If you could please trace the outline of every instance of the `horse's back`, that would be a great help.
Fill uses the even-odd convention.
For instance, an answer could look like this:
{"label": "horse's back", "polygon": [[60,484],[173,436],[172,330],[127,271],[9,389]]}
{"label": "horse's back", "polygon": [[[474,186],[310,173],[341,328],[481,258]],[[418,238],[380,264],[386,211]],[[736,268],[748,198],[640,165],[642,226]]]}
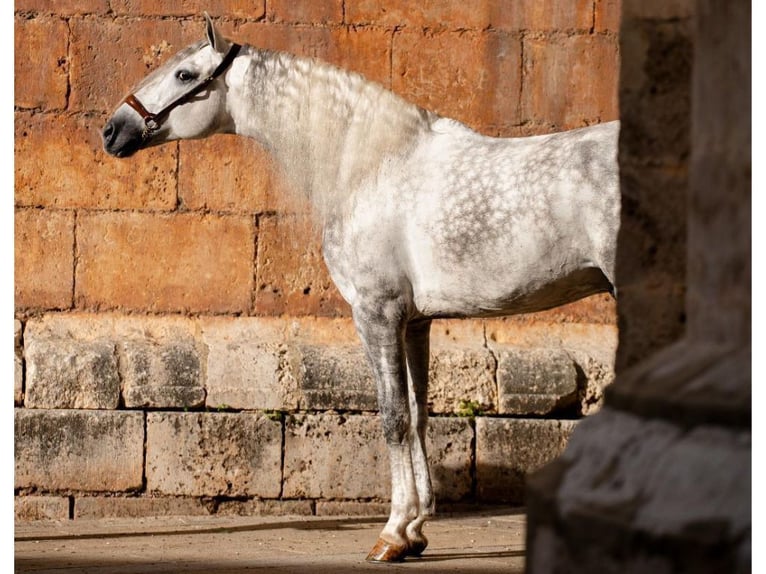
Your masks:
{"label": "horse's back", "polygon": [[544,136],[505,139],[484,137],[455,122],[443,120],[412,156],[410,173],[405,170],[398,186],[412,189],[402,216],[413,295],[417,309],[426,315],[470,315],[527,312],[559,305],[611,287],[619,212],[619,194],[616,151],[619,126],[616,122]]}

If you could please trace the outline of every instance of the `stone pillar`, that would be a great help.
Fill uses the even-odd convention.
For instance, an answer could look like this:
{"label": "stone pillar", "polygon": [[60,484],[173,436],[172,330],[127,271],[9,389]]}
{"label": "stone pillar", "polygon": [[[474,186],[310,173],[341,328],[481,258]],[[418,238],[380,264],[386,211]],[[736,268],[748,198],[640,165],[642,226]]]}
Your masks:
{"label": "stone pillar", "polygon": [[[745,0],[704,0],[661,3],[623,0],[621,98],[622,133],[620,155],[623,197],[631,184],[642,191],[623,208],[623,225],[631,229],[641,201],[661,201],[670,188],[650,170],[645,178],[635,170],[634,138],[655,134],[659,143],[679,126],[657,122],[658,109],[642,115],[627,95],[634,70],[654,70],[669,53],[655,50],[653,62],[646,59],[657,39],[645,33],[662,11],[688,10],[694,21],[691,86],[691,155],[677,167],[681,172],[688,162],[688,199],[685,204],[685,335],[657,352],[634,332],[620,333],[621,356],[633,358],[618,364],[616,381],[608,391],[604,410],[580,423],[563,455],[528,480],[528,573],[750,572],[751,566],[751,252],[750,3]],[[618,256],[623,274],[618,276],[618,288],[626,276],[628,298],[634,295],[642,278],[656,271],[649,260],[630,260],[639,250],[623,232]],[[642,324],[631,320],[643,309],[617,301],[622,325]],[[645,315],[654,312],[652,295],[643,293]],[[668,20],[670,28],[682,20]],[[662,158],[648,165],[662,165]]]}

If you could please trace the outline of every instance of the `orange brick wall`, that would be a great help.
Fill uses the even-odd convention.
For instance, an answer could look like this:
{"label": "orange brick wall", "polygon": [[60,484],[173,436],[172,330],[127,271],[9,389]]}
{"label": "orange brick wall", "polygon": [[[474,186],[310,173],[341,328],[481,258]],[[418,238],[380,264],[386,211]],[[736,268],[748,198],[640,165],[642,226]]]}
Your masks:
{"label": "orange brick wall", "polygon": [[[49,2],[20,0],[15,5],[15,100],[16,310],[20,317],[58,310],[99,311],[116,310],[134,313],[348,316],[349,311],[328,278],[315,238],[279,202],[266,154],[252,142],[227,135],[143,151],[130,160],[115,160],[101,151],[100,129],[108,114],[135,82],[177,50],[202,37],[201,11],[207,9],[227,35],[241,42],[318,57],[360,72],[421,105],[491,135],[518,136],[571,128],[617,118],[619,1],[611,0],[538,1],[534,0],[429,1],[337,0],[194,1],[102,0]],[[544,315],[545,320],[613,323],[614,307],[607,297],[600,296]]]}
{"label": "orange brick wall", "polygon": [[[615,0],[263,0],[254,3],[231,0],[17,0],[15,7],[15,488],[17,517],[59,519],[104,516],[151,516],[160,514],[348,512],[348,502],[359,512],[386,512],[389,489],[385,450],[375,410],[376,391],[345,304],[327,275],[316,234],[298,204],[288,201],[266,153],[255,142],[230,135],[170,144],[119,161],[102,152],[100,130],[110,112],[137,81],[172,54],[203,35],[202,10],[210,12],[226,35],[240,42],[318,57],[361,73],[421,105],[493,136],[523,136],[617,119],[619,1]],[[577,419],[597,410],[612,376],[617,335],[615,306],[609,296],[601,295],[543,313],[506,319],[439,321],[432,333],[429,448],[438,501],[522,502],[523,476],[560,453]],[[359,481],[342,469],[327,473],[340,455],[372,470]],[[218,444],[225,443],[240,454],[222,457]]]}

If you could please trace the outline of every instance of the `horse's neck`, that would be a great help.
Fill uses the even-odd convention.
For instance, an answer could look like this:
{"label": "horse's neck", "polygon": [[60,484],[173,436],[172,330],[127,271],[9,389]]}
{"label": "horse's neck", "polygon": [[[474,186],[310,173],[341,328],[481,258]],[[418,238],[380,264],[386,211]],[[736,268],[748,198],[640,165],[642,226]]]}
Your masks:
{"label": "horse's neck", "polygon": [[368,178],[373,177],[388,157],[405,154],[422,131],[428,128],[431,115],[363,77],[325,64],[288,55],[251,49],[251,63],[244,72],[239,102],[232,109],[238,133],[261,140],[273,153],[294,185],[308,196],[321,217],[332,210]]}

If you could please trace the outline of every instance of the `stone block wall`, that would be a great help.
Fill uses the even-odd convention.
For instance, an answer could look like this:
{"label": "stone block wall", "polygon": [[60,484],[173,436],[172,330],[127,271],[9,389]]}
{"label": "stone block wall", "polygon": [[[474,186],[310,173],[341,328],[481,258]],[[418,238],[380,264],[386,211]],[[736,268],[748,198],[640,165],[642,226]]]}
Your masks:
{"label": "stone block wall", "polygon": [[[521,137],[617,119],[619,1],[599,0],[552,3],[528,2],[282,1],[200,3],[91,1],[49,3],[23,0],[15,4],[15,441],[17,516],[24,519],[210,513],[383,513],[389,495],[387,457],[378,424],[375,389],[345,304],[328,278],[316,236],[297,206],[281,198],[284,191],[264,149],[231,135],[149,149],[126,161],[111,158],[101,151],[100,129],[110,111],[143,75],[203,34],[201,11],[208,9],[226,35],[241,42],[313,56],[359,72],[419,104],[490,135]],[[548,312],[508,319],[436,322],[433,331],[429,444],[438,500],[445,502],[523,502],[524,475],[561,452],[577,420],[599,408],[604,387],[611,381],[616,343],[615,306],[608,296],[597,296]]]}

